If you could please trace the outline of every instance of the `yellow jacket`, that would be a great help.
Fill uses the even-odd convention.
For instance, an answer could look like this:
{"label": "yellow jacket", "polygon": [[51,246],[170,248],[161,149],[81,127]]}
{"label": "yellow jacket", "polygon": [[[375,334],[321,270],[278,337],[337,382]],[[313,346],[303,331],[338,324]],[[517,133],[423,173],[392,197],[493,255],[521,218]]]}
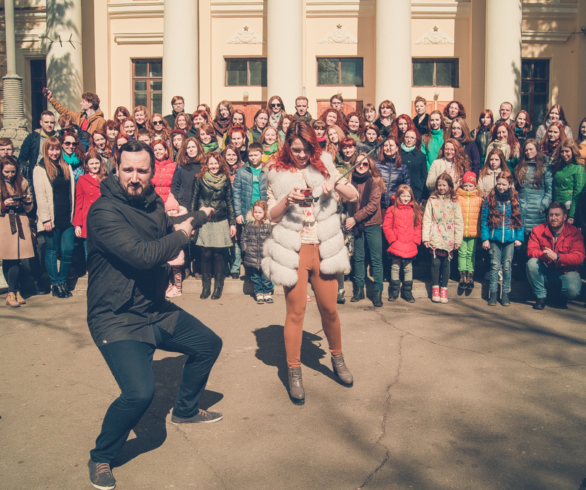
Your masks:
{"label": "yellow jacket", "polygon": [[480,227],[481,211],[483,203],[483,199],[478,189],[470,192],[465,191],[461,188],[457,188],[457,196],[461,207],[464,225],[464,229],[463,236],[467,238],[474,238],[480,236]]}

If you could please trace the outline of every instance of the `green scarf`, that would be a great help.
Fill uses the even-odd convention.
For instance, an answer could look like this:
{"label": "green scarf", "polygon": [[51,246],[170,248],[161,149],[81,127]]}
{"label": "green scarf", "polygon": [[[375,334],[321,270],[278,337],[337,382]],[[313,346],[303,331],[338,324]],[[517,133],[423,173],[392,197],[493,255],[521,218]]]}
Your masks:
{"label": "green scarf", "polygon": [[210,152],[212,152],[218,149],[218,142],[214,139],[208,144],[203,144],[202,142],[202,145],[204,149],[204,153],[207,154]]}
{"label": "green scarf", "polygon": [[277,151],[278,147],[278,142],[276,142],[271,145],[263,145],[264,150],[264,154],[268,155],[272,155],[273,154]]}
{"label": "green scarf", "polygon": [[217,190],[221,190],[225,184],[227,179],[226,175],[222,173],[214,175],[207,171],[204,175],[203,182],[210,188]]}
{"label": "green scarf", "polygon": [[417,146],[413,146],[409,147],[404,144],[406,143],[401,143],[401,147],[402,151],[403,151],[407,153],[412,152],[416,147]]}

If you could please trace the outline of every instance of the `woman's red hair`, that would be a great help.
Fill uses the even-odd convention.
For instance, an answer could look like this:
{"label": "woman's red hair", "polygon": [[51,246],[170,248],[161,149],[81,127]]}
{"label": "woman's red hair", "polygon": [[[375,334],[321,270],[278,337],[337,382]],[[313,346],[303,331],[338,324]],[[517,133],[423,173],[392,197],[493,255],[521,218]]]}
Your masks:
{"label": "woman's red hair", "polygon": [[494,115],[491,109],[485,109],[480,113],[479,118],[479,123],[476,129],[476,133],[478,133],[483,126],[482,119],[483,119],[485,115],[489,115],[491,119],[491,124],[490,128],[491,132],[494,125]]}
{"label": "woman's red hair", "polygon": [[291,151],[291,145],[297,138],[306,144],[311,155],[310,162],[317,170],[319,170],[326,179],[330,179],[330,174],[321,159],[321,155],[322,151],[314,131],[306,121],[296,120],[289,126],[283,147],[277,152],[275,164],[270,168],[277,171],[286,170],[294,172],[297,168],[295,160]]}
{"label": "woman's red hair", "polygon": [[[515,156],[515,149],[520,147],[519,141],[517,139],[512,128],[508,124],[508,123],[503,121],[498,123],[494,126],[492,132],[492,141],[496,141],[498,139],[497,137],[498,131],[501,127],[505,127],[507,131],[507,143],[511,151],[510,156],[511,158]],[[562,131],[563,133],[563,126]]]}
{"label": "woman's red hair", "polygon": [[466,112],[464,107],[462,103],[458,101],[454,100],[453,100],[446,105],[443,112],[443,115],[449,119],[451,119],[449,115],[449,109],[452,104],[457,104],[458,106],[458,115],[455,117],[460,117],[464,119],[466,119]]}

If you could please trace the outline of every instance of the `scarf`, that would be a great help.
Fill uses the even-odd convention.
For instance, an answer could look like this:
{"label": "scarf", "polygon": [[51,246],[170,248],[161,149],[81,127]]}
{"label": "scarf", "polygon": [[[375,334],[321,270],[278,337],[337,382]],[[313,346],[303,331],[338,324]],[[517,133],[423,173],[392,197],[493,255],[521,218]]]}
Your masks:
{"label": "scarf", "polygon": [[69,165],[71,165],[74,170],[80,165],[80,162],[78,158],[74,152],[72,155],[68,155],[64,152],[62,152],[63,158]]}
{"label": "scarf", "polygon": [[218,143],[216,140],[212,139],[212,140],[210,143],[206,144],[202,143],[202,145],[204,149],[204,153],[207,154],[214,151],[218,148]]}
{"label": "scarf", "polygon": [[326,141],[326,136],[322,137],[317,137],[317,141],[320,143],[322,143]]}
{"label": "scarf", "polygon": [[277,128],[281,119],[283,116],[283,112],[280,112],[276,117],[273,112],[272,115],[271,113],[269,120],[269,125],[272,127]]}
{"label": "scarf", "polygon": [[553,152],[560,146],[561,142],[561,138],[551,143],[547,139],[542,145],[542,152],[548,156],[552,156]]}
{"label": "scarf", "polygon": [[221,190],[225,184],[227,179],[226,175],[222,173],[223,174],[218,174],[214,175],[207,171],[204,175],[203,181],[206,186],[217,191]]}
{"label": "scarf", "polygon": [[270,145],[263,144],[264,154],[269,155],[275,154],[278,149],[278,142],[276,142]]}
{"label": "scarf", "polygon": [[497,202],[505,203],[511,200],[511,188],[508,189],[504,192],[500,193],[496,187],[495,188],[495,198]]}
{"label": "scarf", "polygon": [[309,123],[311,122],[313,118],[309,112],[306,112],[306,114],[302,116],[300,116],[296,111],[295,115],[298,119],[303,120]]}
{"label": "scarf", "polygon": [[223,136],[230,129],[231,125],[231,118],[228,118],[224,119],[214,119],[213,122],[213,126],[216,132],[219,136]]}
{"label": "scarf", "polygon": [[8,178],[4,176],[3,175],[3,179],[5,183],[10,183],[8,184],[13,185],[16,180],[16,174],[15,176],[11,178]]}
{"label": "scarf", "polygon": [[413,151],[416,147],[417,146],[413,146],[409,147],[408,146],[404,144],[406,143],[401,143],[401,150],[407,153],[409,153]]}
{"label": "scarf", "polygon": [[[372,191],[373,181],[370,171],[369,171],[364,174],[360,174],[356,172],[353,172],[352,179],[352,183],[356,188],[360,185],[365,184],[360,197],[360,209],[364,208],[368,205]],[[362,232],[364,232],[366,225],[365,221],[355,224],[354,229],[354,235],[358,236]],[[353,217],[357,211],[357,202],[350,202],[348,205],[348,213],[350,217]]]}
{"label": "scarf", "polygon": [[56,135],[54,130],[51,134],[46,134],[42,128],[40,131],[41,138],[48,138]]}

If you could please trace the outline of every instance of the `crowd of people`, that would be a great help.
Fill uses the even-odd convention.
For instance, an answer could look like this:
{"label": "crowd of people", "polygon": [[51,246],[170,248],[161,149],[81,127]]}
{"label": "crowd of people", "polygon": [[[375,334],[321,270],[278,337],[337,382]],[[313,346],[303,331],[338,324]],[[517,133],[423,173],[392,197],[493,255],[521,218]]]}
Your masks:
{"label": "crowd of people", "polygon": [[[28,259],[38,294],[47,294],[42,278],[46,269],[54,297],[71,297],[66,281],[80,272],[71,268],[74,252],[87,254],[87,215],[92,204],[100,197],[100,183],[116,170],[117,153],[124,144],[137,139],[152,148],[156,161],[152,184],[170,216],[180,216],[203,207],[214,208],[212,216],[185,248],[181,256],[168,262],[168,299],[181,295],[183,280],[190,275],[202,278],[202,298],[220,299],[226,276],[241,277],[242,269],[253,284],[257,304],[272,303],[274,286],[263,272],[265,246],[274,225],[271,196],[267,194],[267,174],[282,152],[289,128],[296,121],[306,122],[314,132],[321,152],[331,157],[334,166],[360,193],[356,203],[339,198],[340,228],[352,265],[338,275],[338,304],[345,303],[345,279],[353,280],[352,303],[365,299],[365,277],[369,266],[373,276],[373,306],[382,307],[383,282],[388,281],[388,301],[413,301],[413,264],[429,263],[433,302],[447,303],[447,285],[456,255],[460,290],[473,289],[476,258],[482,259],[490,285],[489,306],[497,303],[498,280],[502,280],[502,305],[509,305],[512,265],[525,272],[538,300],[535,307],[543,308],[547,289],[560,302],[580,294],[580,280],[567,282],[578,271],[585,254],[580,230],[586,227],[585,169],[586,147],[586,117],[574,133],[560,105],[553,105],[536,129],[524,109],[514,115],[510,102],[501,103],[498,121],[488,108],[472,123],[462,103],[452,100],[442,111],[427,112],[427,100],[417,96],[414,116],[398,114],[389,99],[378,105],[366,104],[362,111],[342,112],[343,96],[332,96],[329,107],[315,120],[308,112],[308,98],[297,97],[293,113],[287,113],[282,98],[275,96],[249,120],[228,101],[220,101],[214,112],[204,103],[192,113],[186,111],[183,97],[173,97],[170,115],[150,114],[145,106],[116,108],[111,120],[105,120],[97,94],[83,93],[80,112],[66,108],[46,90],[46,96],[60,116],[58,131],[53,113],[45,110],[40,116],[40,127],[27,137],[16,160],[12,155],[12,141],[0,140],[2,207],[0,257],[8,288],[6,303],[13,308],[23,305],[21,260]],[[554,237],[546,254],[534,249],[538,234],[546,232]],[[563,227],[560,243],[549,215],[556,215],[562,211]]]}

